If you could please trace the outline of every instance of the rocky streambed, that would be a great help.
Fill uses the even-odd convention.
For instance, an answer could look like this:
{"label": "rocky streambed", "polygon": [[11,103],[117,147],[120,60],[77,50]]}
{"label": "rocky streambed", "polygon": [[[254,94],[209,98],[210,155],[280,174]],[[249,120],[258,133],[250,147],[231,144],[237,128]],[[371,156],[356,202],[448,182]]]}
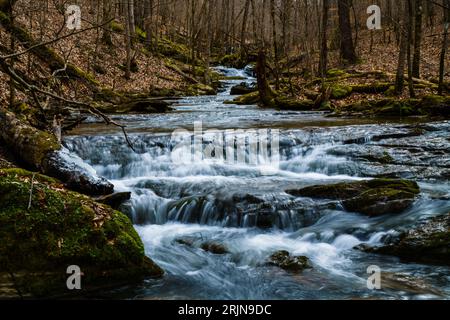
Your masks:
{"label": "rocky streambed", "polygon": [[[225,90],[218,95],[186,98],[177,102],[170,113],[149,116],[142,114],[118,115],[113,118],[128,125],[136,152],[131,152],[118,132],[98,124],[84,125],[65,140],[65,146],[114,184],[116,192],[131,193],[131,198],[120,207],[132,220],[145,245],[146,254],[166,271],[165,278],[102,293],[108,296],[128,298],[301,299],[399,298],[410,299],[448,298],[450,294],[448,255],[448,218],[450,210],[449,176],[450,172],[450,122],[443,120],[427,122],[422,118],[329,118],[324,112],[281,111],[231,103],[230,89],[244,81],[250,86],[254,80],[243,70],[220,68],[229,78],[224,83]],[[248,139],[254,130],[265,130],[270,135],[279,134],[279,163],[261,160],[256,163],[215,161],[209,157],[193,158],[191,143],[179,148],[179,140],[189,141],[196,138],[192,131],[200,121],[202,150],[212,145],[217,138]],[[381,290],[371,290],[367,288],[368,267],[379,266],[383,276]],[[173,137],[173,130],[181,128],[185,130]]]}

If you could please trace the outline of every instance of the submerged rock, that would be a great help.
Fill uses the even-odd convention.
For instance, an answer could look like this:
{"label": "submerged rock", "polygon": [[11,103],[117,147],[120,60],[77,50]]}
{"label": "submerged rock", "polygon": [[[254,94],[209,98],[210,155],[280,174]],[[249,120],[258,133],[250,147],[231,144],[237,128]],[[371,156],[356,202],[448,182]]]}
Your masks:
{"label": "submerged rock", "polygon": [[222,244],[215,242],[206,242],[201,245],[201,248],[205,251],[215,254],[219,254],[219,255],[228,253],[229,252],[227,248]]}
{"label": "submerged rock", "polygon": [[407,209],[413,202],[420,191],[416,182],[406,180],[374,179],[374,180],[343,183],[313,186],[297,190],[287,190],[286,193],[299,197],[307,197],[325,199],[340,200],[345,209],[349,211],[361,213],[370,216],[377,216],[392,213],[390,214],[400,213]]}
{"label": "submerged rock", "polygon": [[91,289],[138,280],[144,277],[160,277],[164,272],[145,255],[143,245],[131,222],[125,215],[106,206],[95,202],[89,197],[67,190],[57,181],[51,178],[19,169],[2,169],[0,173],[0,253],[0,278],[14,276],[14,290],[20,290],[21,295],[37,297],[56,296],[63,294],[69,294],[66,285],[68,267],[74,265],[79,266],[83,274],[81,294]]}
{"label": "submerged rock", "polygon": [[381,277],[381,288],[384,290],[388,289],[390,290],[406,292],[419,295],[425,294],[429,294],[441,297],[445,296],[444,292],[433,286],[425,280],[408,274],[382,272]]}
{"label": "submerged rock", "polygon": [[430,219],[413,229],[401,233],[400,236],[381,247],[357,247],[362,251],[396,256],[408,261],[431,263],[445,265],[450,265],[450,213]]}
{"label": "submerged rock", "polygon": [[287,271],[296,272],[300,272],[304,270],[312,267],[310,263],[308,258],[304,256],[291,256],[289,252],[284,250],[273,253],[269,259],[269,264],[274,265],[283,269]]}

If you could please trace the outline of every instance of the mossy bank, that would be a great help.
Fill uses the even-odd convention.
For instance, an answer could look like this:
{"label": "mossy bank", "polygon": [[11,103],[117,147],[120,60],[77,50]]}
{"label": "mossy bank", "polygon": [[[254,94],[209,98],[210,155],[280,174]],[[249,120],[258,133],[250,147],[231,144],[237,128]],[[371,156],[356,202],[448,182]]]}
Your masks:
{"label": "mossy bank", "polygon": [[0,170],[0,237],[1,241],[0,248],[0,296],[7,297],[38,297],[61,296],[74,293],[68,290],[66,284],[68,266],[75,265],[80,267],[82,274],[82,290],[75,293],[83,294],[93,289],[108,287],[140,280],[146,277],[161,277],[164,273],[155,263],[145,256],[143,244],[128,218],[123,214],[107,206],[95,202],[89,197],[67,190],[55,179],[16,168]]}

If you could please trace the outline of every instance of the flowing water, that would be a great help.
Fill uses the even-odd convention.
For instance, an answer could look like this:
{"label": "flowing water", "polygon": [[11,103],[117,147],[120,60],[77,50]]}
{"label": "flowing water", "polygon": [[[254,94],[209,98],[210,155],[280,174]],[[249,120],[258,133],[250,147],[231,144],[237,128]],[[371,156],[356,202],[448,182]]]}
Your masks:
{"label": "flowing water", "polygon": [[[378,298],[425,299],[450,297],[450,269],[445,267],[400,262],[397,258],[363,253],[352,248],[360,244],[377,245],[422,220],[433,216],[450,212],[450,121],[422,123],[420,118],[406,122],[366,119],[336,119],[317,112],[282,112],[250,106],[227,105],[222,102],[231,99],[230,88],[243,80],[232,80],[223,82],[223,91],[216,96],[190,97],[177,101],[174,112],[155,115],[127,115],[113,117],[127,125],[136,152],[130,151],[120,132],[94,121],[83,126],[65,140],[66,147],[94,168],[98,173],[113,182],[117,191],[131,191],[133,199],[122,208],[132,219],[145,245],[147,254],[167,272],[161,280],[147,280],[143,283],[104,293],[106,297],[149,299],[341,299]],[[421,186],[421,195],[412,207],[402,214],[371,218],[341,210],[339,204],[331,207],[328,202],[290,196],[284,191],[312,185],[368,179],[379,176],[386,176],[413,179]],[[269,157],[257,157],[255,162],[247,161],[251,155],[247,152],[240,161],[229,153],[240,149],[233,139],[242,138],[246,147],[253,130],[259,130],[272,139],[277,138],[278,162]],[[295,255],[304,255],[310,259],[313,267],[299,274],[289,273],[266,263],[269,256],[277,250],[286,250]],[[395,281],[376,291],[367,289],[367,267],[375,265],[392,278],[407,277],[407,285]],[[200,139],[200,151],[221,139],[233,142],[220,150],[225,151],[227,161],[202,156],[196,153],[195,139]],[[228,254],[218,255],[200,249],[204,243],[223,244]],[[218,68],[227,75],[245,77],[247,83],[255,82],[245,70]],[[276,156],[274,140],[268,139],[268,154]],[[195,125],[198,133],[192,134]]]}

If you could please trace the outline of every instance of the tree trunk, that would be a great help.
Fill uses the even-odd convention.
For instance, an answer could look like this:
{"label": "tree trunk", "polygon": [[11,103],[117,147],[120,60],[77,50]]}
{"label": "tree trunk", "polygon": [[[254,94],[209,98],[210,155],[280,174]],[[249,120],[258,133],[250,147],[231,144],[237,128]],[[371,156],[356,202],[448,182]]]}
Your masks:
{"label": "tree trunk", "polygon": [[320,31],[321,36],[320,38],[321,42],[321,46],[319,66],[319,73],[322,78],[326,76],[328,60],[328,53],[327,34],[327,30],[329,10],[330,5],[329,0],[323,0],[323,7],[322,18],[321,33]]}
{"label": "tree trunk", "polygon": [[[111,30],[111,26],[109,23],[103,26],[102,42],[107,45],[112,46],[112,39],[111,34],[112,34]],[[111,19],[111,4],[109,0],[103,0],[103,16],[102,14],[103,23],[105,23]]]}
{"label": "tree trunk", "polygon": [[247,23],[249,11],[250,4],[250,0],[246,0],[245,2],[244,9],[243,19],[242,23],[240,39],[240,48],[241,48],[240,52],[241,60],[243,61],[245,60],[246,50],[245,42],[246,40],[245,34],[246,34]]}
{"label": "tree trunk", "polygon": [[445,59],[447,52],[448,41],[448,37],[450,26],[450,0],[443,0],[444,12],[444,34],[442,43],[442,47],[440,57],[439,80],[438,92],[440,96],[441,95],[443,94],[444,83],[445,65]]}
{"label": "tree trunk", "polygon": [[399,10],[400,24],[399,28],[400,46],[398,61],[396,76],[395,89],[395,93],[398,95],[402,95],[404,88],[404,81],[405,63],[407,52],[408,43],[407,42],[407,33],[406,29],[407,27],[407,23],[408,1],[406,1],[404,6],[399,2]]}
{"label": "tree trunk", "polygon": [[347,63],[353,64],[357,62],[357,58],[354,47],[350,19],[350,14],[351,0],[338,0],[339,21],[340,37],[340,46],[341,58]]}
{"label": "tree trunk", "polygon": [[407,14],[408,14],[407,41],[407,55],[408,77],[408,86],[411,99],[415,97],[413,79],[412,61],[411,56],[411,47],[413,38],[414,10],[413,0],[407,0],[408,9]]}
{"label": "tree trunk", "polygon": [[421,52],[422,36],[423,4],[423,0],[415,0],[415,20],[414,43],[414,53],[412,71],[413,76],[420,79],[420,70]]}
{"label": "tree trunk", "polygon": [[128,81],[131,77],[131,62],[132,56],[131,52],[132,46],[132,41],[131,36],[132,38],[131,21],[131,5],[133,4],[133,0],[126,0],[126,6],[125,10],[126,16],[125,28],[126,46],[126,66],[125,77]]}
{"label": "tree trunk", "polygon": [[258,56],[257,64],[256,67],[257,81],[260,99],[261,103],[266,106],[271,105],[274,95],[269,85],[267,80],[266,67],[266,56],[264,51],[260,49]]}
{"label": "tree trunk", "polygon": [[278,66],[279,59],[279,55],[278,57],[279,51],[277,37],[276,23],[275,2],[274,0],[270,0],[270,7],[272,26],[272,38],[274,54],[274,62],[275,66],[274,71],[275,75],[276,87],[277,91],[279,88],[279,64]]}

